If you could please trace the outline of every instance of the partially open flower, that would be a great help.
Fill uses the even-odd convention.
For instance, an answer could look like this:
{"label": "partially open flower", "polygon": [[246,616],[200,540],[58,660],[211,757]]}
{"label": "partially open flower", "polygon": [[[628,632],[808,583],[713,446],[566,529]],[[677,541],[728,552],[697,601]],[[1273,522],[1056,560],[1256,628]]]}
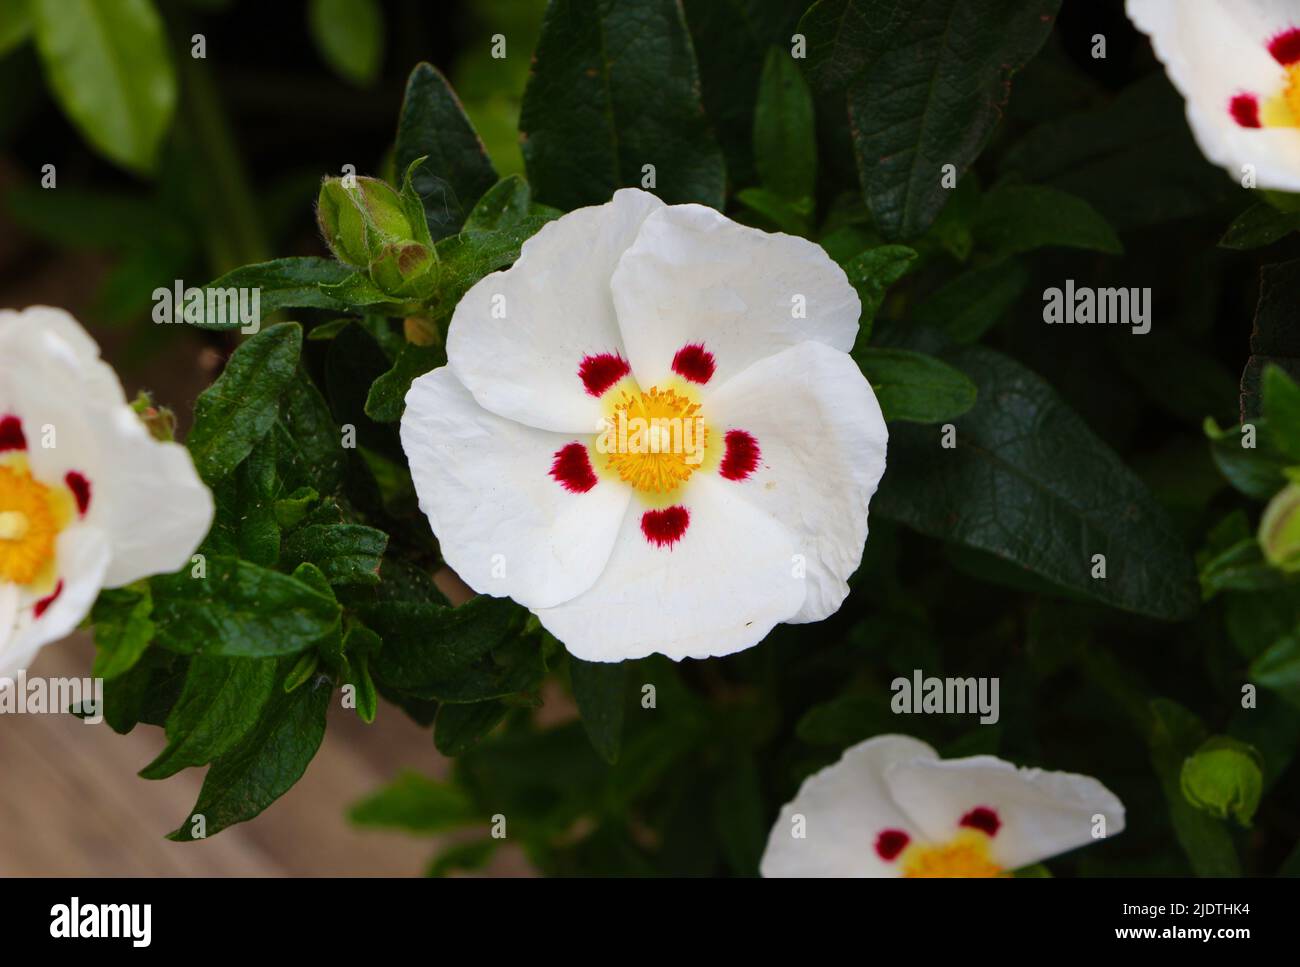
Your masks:
{"label": "partially open flower", "polygon": [[524,603],[577,657],[612,662],[658,652],[676,659],[730,654],[758,643],[776,623],[817,621],[838,610],[863,551],[869,502],[884,469],[886,429],[872,390],[847,352],[853,346],[861,303],[841,270],[813,242],[746,228],[701,205],[666,206],[649,193],[625,188],[608,204],[575,211],[541,228],[511,269],[485,277],[459,303],[448,330],[448,365],[413,382],[400,432],[420,501],[450,565],[474,590]]}
{"label": "partially open flower", "polygon": [[1094,778],[1075,774],[1022,768],[988,755],[942,761],[930,746],[909,736],[884,734],[848,749],[840,761],[809,777],[775,822],[760,867],[763,876],[996,877],[1124,830],[1124,812],[1120,801]]}
{"label": "partially open flower", "polygon": [[1292,0],[1127,0],[1128,17],[1149,37],[1172,82],[1186,99],[1188,120],[1202,152],[1212,161],[1227,168],[1234,178],[1241,179],[1246,170],[1254,170],[1257,187],[1300,192],[1300,7]]}
{"label": "partially open flower", "polygon": [[101,588],[123,586],[148,575],[172,571],[186,563],[212,523],[213,501],[183,446],[157,441],[126,399],[116,373],[99,356],[98,346],[71,316],[58,308],[34,307],[20,312],[0,311],[0,679],[26,666],[42,646],[66,635],[86,616]]}

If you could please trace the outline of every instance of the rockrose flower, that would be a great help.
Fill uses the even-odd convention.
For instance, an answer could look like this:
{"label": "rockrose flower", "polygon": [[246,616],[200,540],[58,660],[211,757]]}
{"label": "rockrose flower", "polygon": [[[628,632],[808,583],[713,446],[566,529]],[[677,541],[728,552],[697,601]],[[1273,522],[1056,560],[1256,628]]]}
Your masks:
{"label": "rockrose flower", "polygon": [[1127,0],[1128,17],[1149,37],[1171,80],[1186,100],[1188,121],[1204,155],[1240,180],[1245,165],[1253,166],[1257,187],[1300,192],[1300,5],[1289,0]]}
{"label": "rockrose flower", "polygon": [[579,659],[613,662],[659,652],[675,659],[724,655],[755,645],[779,622],[817,622],[839,609],[867,538],[868,504],[885,466],[886,428],[872,390],[848,354],[856,336],[861,303],[841,270],[811,241],[747,228],[699,205],[666,206],[649,193],[625,188],[604,205],[580,209],[550,223],[525,244],[514,267],[484,278],[462,298],[449,325],[447,365],[413,382],[400,431],[420,501],[450,565],[477,592],[518,600]]}
{"label": "rockrose flower", "polygon": [[909,736],[884,734],[847,749],[840,761],[809,777],[775,822],[760,866],[763,876],[998,877],[1124,829],[1124,806],[1094,778],[1075,774],[1021,768],[989,755],[942,761],[930,746]]}
{"label": "rockrose flower", "polygon": [[211,525],[214,504],[183,446],[154,439],[126,400],[116,373],[100,358],[97,344],[68,313],[55,308],[33,307],[20,312],[0,310],[0,687],[8,687],[4,677],[26,667],[41,647],[70,633],[88,613],[101,588],[122,586],[151,574],[173,571],[185,564]]}

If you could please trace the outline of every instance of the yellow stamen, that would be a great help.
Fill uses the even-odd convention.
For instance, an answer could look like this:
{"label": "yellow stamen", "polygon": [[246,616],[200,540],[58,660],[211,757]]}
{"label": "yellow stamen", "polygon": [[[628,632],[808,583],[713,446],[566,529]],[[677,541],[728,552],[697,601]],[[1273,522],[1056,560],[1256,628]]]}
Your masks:
{"label": "yellow stamen", "polygon": [[1261,124],[1266,127],[1300,127],[1300,63],[1286,67],[1286,80],[1283,88],[1276,96],[1269,98],[1261,105],[1260,118]]}
{"label": "yellow stamen", "polygon": [[59,529],[56,513],[57,495],[44,485],[33,479],[27,471],[13,466],[0,466],[0,580],[27,585],[40,578],[54,558],[55,544]]}
{"label": "yellow stamen", "polygon": [[911,878],[989,878],[1005,876],[1004,871],[989,857],[989,837],[981,831],[964,831],[948,843],[935,845],[913,844],[905,850],[901,859],[903,876]]}
{"label": "yellow stamen", "polygon": [[666,494],[684,483],[701,465],[708,445],[709,433],[700,414],[700,406],[683,392],[653,387],[647,391],[622,390],[596,446],[597,452],[605,454],[605,468],[644,494]]}

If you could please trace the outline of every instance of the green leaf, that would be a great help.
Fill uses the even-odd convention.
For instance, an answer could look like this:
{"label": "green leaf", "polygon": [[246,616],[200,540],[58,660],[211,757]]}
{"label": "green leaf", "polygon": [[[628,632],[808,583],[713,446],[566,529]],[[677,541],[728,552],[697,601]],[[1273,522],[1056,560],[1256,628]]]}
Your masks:
{"label": "green leaf", "polygon": [[379,288],[365,272],[357,271],[336,283],[320,285],[320,293],[332,301],[333,306],[350,311],[361,311],[369,307],[379,305],[401,305],[402,298],[391,295]]}
{"label": "green leaf", "polygon": [[377,78],[383,57],[384,39],[383,13],[375,0],[310,0],[308,20],[316,47],[329,65],[341,76],[359,86],[370,87]]}
{"label": "green leaf", "polygon": [[405,407],[405,398],[414,379],[446,363],[446,352],[444,346],[422,346],[407,344],[403,348],[390,371],[381,376],[372,384],[365,405],[366,414],[378,422],[399,422]]}
{"label": "green leaf", "polygon": [[303,368],[299,366],[282,397],[279,413],[273,429],[277,450],[278,472],[285,490],[292,494],[308,487],[324,496],[336,494],[341,486],[344,473],[344,456],[341,433],[322,395]]}
{"label": "green leaf", "polygon": [[887,289],[910,270],[917,254],[913,249],[899,245],[884,245],[865,250],[847,262],[844,267],[848,279],[859,295],[862,305],[858,341],[864,344],[870,336],[875,317],[884,300]]}
{"label": "green leaf", "polygon": [[206,765],[229,750],[257,723],[263,708],[271,697],[277,674],[275,660],[199,656],[190,662],[183,689],[166,722],[167,746],[154,761],[139,773],[143,778],[159,780],[169,777],[186,768]]}
{"label": "green leaf", "polygon": [[1294,705],[1300,708],[1300,627],[1295,633],[1285,634],[1252,661],[1249,670],[1249,680],[1279,693]]}
{"label": "green leaf", "polygon": [[510,710],[510,706],[498,699],[466,704],[440,704],[435,724],[434,740],[436,748],[444,755],[452,757],[462,755],[476,745],[501,723]]}
{"label": "green leaf", "polygon": [[955,419],[974,407],[977,397],[977,387],[964,373],[932,356],[901,349],[867,347],[854,353],[854,357],[873,388],[887,421],[901,420],[919,423],[944,423]]}
{"label": "green leaf", "polygon": [[502,179],[482,196],[465,221],[463,230],[467,232],[495,231],[512,227],[531,217],[555,218],[561,214],[558,210],[533,203],[530,185],[519,175],[511,175]]}
{"label": "green leaf", "polygon": [[[872,508],[929,535],[984,550],[1087,597],[1115,607],[1166,620],[1180,620],[1195,612],[1199,600],[1193,563],[1180,538],[1145,486],[1042,379],[1007,357],[980,347],[967,347],[943,357],[974,380],[979,393],[976,405],[956,422],[955,449],[943,448],[939,429],[900,425],[891,429],[890,466]],[[1106,578],[1093,578],[1093,555],[1105,555]]]}
{"label": "green leaf", "polygon": [[1240,876],[1240,862],[1231,838],[1224,825],[1191,805],[1183,795],[1181,783],[1183,763],[1206,739],[1205,728],[1195,715],[1176,703],[1162,699],[1150,701],[1147,739],[1152,761],[1162,786],[1177,839],[1190,860],[1195,873],[1200,876]]}
{"label": "green leaf", "polygon": [[574,695],[584,727],[593,746],[603,759],[612,764],[618,761],[622,740],[626,704],[627,663],[588,662],[571,657],[569,668]]}
{"label": "green leaf", "polygon": [[336,627],[341,616],[338,603],[297,578],[223,556],[209,556],[206,561],[207,577],[193,578],[190,571],[153,578],[154,620],[158,627],[158,644],[179,653],[254,658],[293,654],[303,650]]}
{"label": "green leaf", "polygon": [[1237,250],[1249,250],[1270,245],[1289,234],[1300,230],[1300,212],[1283,212],[1266,203],[1257,203],[1238,216],[1229,227],[1219,243],[1220,247]]}
{"label": "green leaf", "polygon": [[[207,284],[205,290],[228,289],[256,289],[260,290],[259,307],[263,316],[283,308],[312,308],[338,310],[346,308],[343,304],[323,292],[321,287],[337,284],[351,276],[352,269],[334,260],[316,257],[290,257],[242,266]],[[232,326],[204,322],[199,327],[221,330]]]}
{"label": "green leaf", "polygon": [[1180,775],[1181,789],[1186,800],[1197,808],[1219,819],[1233,818],[1243,827],[1249,827],[1263,794],[1263,776],[1258,752],[1251,746],[1227,737],[1217,736],[1207,740],[1183,763]]}
{"label": "green leaf", "polygon": [[979,244],[988,248],[997,257],[1022,253],[1045,247],[1068,247],[1114,254],[1122,253],[1123,246],[1115,232],[1098,212],[1085,201],[1060,190],[1043,186],[1010,185],[996,188],[985,194],[974,227],[974,233]]}
{"label": "green leaf", "polygon": [[151,619],[153,603],[148,582],[139,582],[128,587],[102,590],[94,605],[91,616],[94,627],[96,654],[92,675],[98,678],[112,679],[125,673],[135,666],[153,639],[156,627]]}
{"label": "green leaf", "polygon": [[439,263],[437,267],[437,297],[439,305],[448,314],[468,289],[489,273],[513,264],[517,259],[523,243],[538,231],[550,218],[535,215],[498,230],[485,232],[467,231],[441,240],[435,245]]}
{"label": "green leaf", "polygon": [[32,22],[30,12],[25,0],[0,6],[0,57],[24,42],[32,33]]}
{"label": "green leaf", "polygon": [[1229,590],[1242,591],[1276,590],[1300,580],[1300,575],[1289,576],[1269,563],[1265,558],[1258,541],[1252,536],[1243,539],[1205,561],[1202,565],[1199,577],[1204,596],[1208,598],[1218,593]]}
{"label": "green leaf", "polygon": [[194,424],[186,441],[200,475],[209,485],[223,478],[248,456],[257,442],[270,431],[277,417],[279,398],[295,377],[302,343],[302,330],[297,324],[288,323],[269,327],[245,342],[233,353],[222,375],[196,400]]}
{"label": "green leaf", "polygon": [[434,781],[412,771],[402,771],[390,785],[355,804],[349,811],[349,820],[358,826],[402,830],[415,833],[434,833],[469,825],[480,818],[468,796],[456,784]]}
{"label": "green leaf", "polygon": [[443,877],[456,870],[478,870],[486,866],[502,843],[502,840],[488,837],[467,842],[454,844],[442,850],[425,872],[428,877]]}
{"label": "green leaf", "polygon": [[[1221,430],[1213,419],[1206,418],[1203,429],[1210,442],[1211,455],[1220,472],[1240,492],[1257,500],[1267,500],[1285,484],[1284,470],[1288,461],[1272,444],[1273,438],[1266,418],[1258,417],[1253,421],[1254,435],[1243,434],[1241,426]],[[1253,441],[1253,446],[1242,445],[1247,441]]]}
{"label": "green leaf", "polygon": [[1264,413],[1268,421],[1268,431],[1277,450],[1292,464],[1300,464],[1300,386],[1279,365],[1269,364],[1263,370],[1261,385]]}
{"label": "green leaf", "polygon": [[349,655],[347,663],[349,671],[348,683],[355,691],[356,710],[359,718],[367,724],[373,723],[377,714],[378,697],[376,687],[369,670],[369,657],[364,653]]}
{"label": "green leaf", "polygon": [[808,38],[810,74],[827,90],[846,88],[852,138],[864,195],[880,232],[889,239],[917,237],[933,222],[948,198],[943,182],[945,172],[959,179],[977,158],[999,120],[1010,89],[1010,77],[1037,52],[1051,31],[1060,0],[824,0],[807,13],[799,26]]}
{"label": "green leaf", "polygon": [[565,210],[607,202],[616,188],[642,185],[645,165],[654,164],[655,191],[668,203],[697,202],[721,209],[726,181],[724,159],[710,128],[701,102],[699,73],[680,4],[674,0],[648,0],[634,5],[607,0],[555,0],[548,6],[524,98],[519,125],[529,180],[539,201]]}
{"label": "green leaf", "polygon": [[813,103],[811,93],[789,49],[773,47],[768,50],[760,80],[754,125],[754,153],[757,170],[763,186],[790,200],[811,198],[815,190],[817,159]]}
{"label": "green leaf", "polygon": [[734,873],[740,875],[756,875],[769,831],[768,818],[764,813],[762,792],[757,764],[752,751],[738,750],[727,756],[712,795],[713,824],[729,865]]}
{"label": "green leaf", "polygon": [[1250,340],[1251,355],[1248,360],[1241,381],[1243,419],[1252,420],[1262,412],[1261,379],[1264,370],[1270,363],[1280,367],[1296,380],[1300,380],[1300,314],[1296,313],[1295,306],[1300,303],[1300,258],[1284,263],[1264,266],[1261,271],[1260,296]]}
{"label": "green leaf", "polygon": [[48,82],[61,108],[95,149],[116,163],[136,173],[148,174],[155,168],[159,146],[171,122],[177,99],[177,82],[162,21],[151,0],[28,0],[37,46]]}
{"label": "green leaf", "polygon": [[285,536],[282,553],[284,567],[291,568],[304,561],[310,562],[318,566],[332,585],[378,583],[380,563],[388,542],[388,535],[381,530],[358,524],[338,523],[334,524],[310,524],[299,527]]}
{"label": "green leaf", "polygon": [[939,329],[955,343],[974,343],[1008,314],[1028,286],[1029,272],[1020,261],[1005,260],[995,265],[971,269],[952,278],[916,307],[914,318],[917,323]]}
{"label": "green leaf", "polygon": [[442,74],[429,63],[418,63],[409,77],[399,119],[394,160],[397,172],[407,172],[414,160],[424,157],[426,161],[412,173],[413,186],[423,201],[431,236],[436,240],[455,233],[477,201],[497,180],[497,174],[460,102]]}
{"label": "green leaf", "polygon": [[255,726],[240,742],[214,761],[206,776],[196,804],[189,818],[167,838],[177,841],[194,841],[195,817],[203,816],[206,836],[210,836],[231,825],[254,818],[295,784],[305,771],[320,745],[324,735],[327,709],[333,691],[329,686],[319,684],[287,692],[273,687],[273,695]]}
{"label": "green leaf", "polygon": [[772,223],[778,229],[789,234],[807,235],[814,208],[814,199],[807,197],[792,201],[782,195],[764,188],[745,188],[736,193],[736,200]]}

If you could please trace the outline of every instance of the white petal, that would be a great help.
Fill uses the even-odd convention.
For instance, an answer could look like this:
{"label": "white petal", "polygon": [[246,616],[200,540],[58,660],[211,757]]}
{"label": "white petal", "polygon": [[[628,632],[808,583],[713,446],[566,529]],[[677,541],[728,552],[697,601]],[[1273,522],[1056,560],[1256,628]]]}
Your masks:
{"label": "white petal", "polygon": [[755,437],[761,454],[758,469],[744,480],[728,482],[743,498],[788,526],[806,563],[808,592],[795,622],[819,621],[836,611],[848,593],[847,579],[860,563],[868,531],[868,504],[884,471],[888,433],[877,400],[867,380],[850,357],[821,343],[806,342],[757,362],[720,387],[708,400],[707,416],[720,432],[740,428]]}
{"label": "white petal", "polygon": [[1300,128],[1244,128],[1230,114],[1229,105],[1235,94],[1254,94],[1261,104],[1281,92],[1286,82],[1286,72],[1268,52],[1268,41],[1288,27],[1300,27],[1300,8],[1289,0],[1128,0],[1128,15],[1149,38],[1170,79],[1186,100],[1188,121],[1202,153],[1240,182],[1243,165],[1253,165],[1259,187],[1300,192]]}
{"label": "white petal", "polygon": [[646,509],[638,500],[630,504],[608,565],[592,588],[568,603],[549,609],[534,609],[542,623],[575,656],[586,661],[619,661],[660,653],[676,660],[732,654],[758,643],[778,623],[789,619],[801,606],[805,592],[804,582],[792,576],[793,542],[783,526],[734,495],[721,478],[693,475],[683,502],[691,517],[682,538],[671,546],[655,546],[642,534],[641,521]]}
{"label": "white petal", "polygon": [[177,443],[156,441],[131,408],[126,407],[100,413],[94,422],[113,458],[101,465],[99,478],[92,481],[92,510],[98,505],[104,516],[99,519],[111,542],[112,559],[105,581],[106,587],[119,587],[149,575],[172,572],[186,564],[209,531],[214,517],[214,497],[199,477],[188,450]]}
{"label": "white petal", "polygon": [[607,564],[631,496],[630,488],[602,479],[587,493],[571,493],[549,474],[557,451],[578,438],[535,429],[490,413],[479,405],[447,366],[416,379],[408,393],[401,425],[401,442],[409,461],[420,504],[440,542],[444,559],[468,585],[480,593],[510,597],[529,607],[547,607],[563,603],[590,588]]}
{"label": "white petal", "polygon": [[46,306],[33,306],[20,311],[0,310],[0,343],[7,356],[14,345],[24,344],[38,348],[43,355],[60,358],[66,370],[79,372],[78,397],[107,406],[125,403],[124,393],[117,375],[109,365],[101,359],[98,345],[85,329],[65,310]]}
{"label": "white petal", "polygon": [[1094,817],[1104,815],[1106,836],[1113,836],[1124,830],[1124,808],[1120,801],[1096,779],[1078,774],[1021,768],[991,756],[978,756],[961,759],[897,763],[886,772],[885,781],[894,799],[930,840],[946,841],[959,831],[962,817],[979,806],[994,810],[1001,824],[991,841],[992,856],[1007,870],[1032,864],[1094,841]]}
{"label": "white petal", "polygon": [[459,379],[486,410],[531,426],[556,431],[594,433],[602,414],[598,399],[588,394],[578,372],[584,356],[623,352],[609,286],[618,258],[633,241],[647,214],[663,206],[655,196],[635,189],[623,189],[604,205],[575,210],[548,224],[523,245],[520,257],[510,269],[486,276],[467,292],[454,311],[447,338],[449,363]]}
{"label": "white petal", "polygon": [[57,542],[58,578],[63,583],[59,594],[40,617],[35,617],[29,606],[20,612],[7,640],[0,645],[0,677],[11,676],[20,669],[28,668],[37,652],[45,645],[63,638],[72,632],[88,614],[102,586],[110,555],[108,541],[98,529],[81,525],[72,525],[61,533]]}
{"label": "white petal", "polygon": [[856,336],[861,302],[841,269],[815,244],[799,237],[767,233],[735,223],[712,209],[694,204],[661,208],[646,219],[635,242],[623,255],[612,281],[619,326],[634,374],[642,387],[660,384],[671,376],[674,357],[684,346],[700,343],[713,354],[716,370],[708,386],[716,387],[754,362],[805,340],[819,341],[848,352]]}
{"label": "white petal", "polygon": [[[885,771],[895,763],[919,760],[937,760],[937,752],[925,743],[904,735],[877,736],[848,749],[839,761],[806,778],[794,800],[784,806],[770,834],[759,872],[766,877],[860,876],[891,877],[899,876],[899,864],[884,860],[876,850],[877,839],[884,830],[899,830],[915,840],[921,834],[893,800],[884,780]],[[795,816],[803,816],[805,837],[801,839],[792,835]]]}

